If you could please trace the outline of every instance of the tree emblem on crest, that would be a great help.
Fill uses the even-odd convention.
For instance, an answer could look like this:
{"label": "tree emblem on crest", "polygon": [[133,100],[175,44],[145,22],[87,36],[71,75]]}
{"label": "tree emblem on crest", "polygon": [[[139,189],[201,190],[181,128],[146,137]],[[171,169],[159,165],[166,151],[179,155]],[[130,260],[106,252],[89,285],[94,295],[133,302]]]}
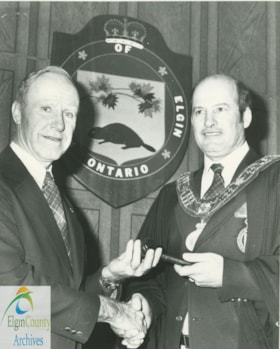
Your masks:
{"label": "tree emblem on crest", "polygon": [[123,88],[113,87],[111,83],[109,78],[103,75],[94,80],[89,80],[89,96],[92,97],[95,103],[102,103],[103,106],[114,110],[117,106],[119,100],[119,96],[123,95],[132,98],[138,102],[138,113],[142,114],[146,117],[153,117],[153,113],[156,113],[160,111],[160,99],[155,97],[155,93],[151,91],[155,88],[149,83],[145,83],[141,84],[134,81],[132,81],[129,83],[127,88]]}

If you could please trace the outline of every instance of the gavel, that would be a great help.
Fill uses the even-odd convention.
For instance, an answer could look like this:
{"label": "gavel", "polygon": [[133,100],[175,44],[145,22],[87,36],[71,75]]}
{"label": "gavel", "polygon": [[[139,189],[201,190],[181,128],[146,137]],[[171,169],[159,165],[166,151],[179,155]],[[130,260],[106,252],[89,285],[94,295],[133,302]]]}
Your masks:
{"label": "gavel", "polygon": [[[162,260],[160,261],[166,262],[170,264],[177,264],[183,266],[187,265],[191,265],[192,263],[177,258],[172,256],[167,255],[163,253],[160,258]],[[146,239],[141,240],[141,254],[142,258],[144,258],[146,253],[148,250],[149,249],[155,249],[157,248],[153,240],[149,238],[144,238]]]}

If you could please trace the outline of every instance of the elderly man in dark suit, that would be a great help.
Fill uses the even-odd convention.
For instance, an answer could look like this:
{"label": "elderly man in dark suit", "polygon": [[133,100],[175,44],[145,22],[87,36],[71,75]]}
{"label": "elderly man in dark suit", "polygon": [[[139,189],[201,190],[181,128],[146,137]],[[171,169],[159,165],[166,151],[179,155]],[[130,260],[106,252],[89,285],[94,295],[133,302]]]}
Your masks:
{"label": "elderly man in dark suit", "polygon": [[260,158],[248,145],[245,138],[245,129],[250,125],[252,117],[249,91],[243,84],[226,75],[214,75],[206,78],[197,85],[193,92],[191,121],[196,141],[204,155],[204,167],[196,171],[182,174],[177,181],[166,185],[161,191],[147,216],[139,235],[140,239],[149,238],[154,240],[155,244],[163,246],[166,253],[185,260],[189,265],[181,265],[161,264],[140,280],[129,281],[127,293],[140,292],[143,302],[148,303],[146,315],[152,325],[147,337],[147,348],[168,349],[277,349],[279,326],[278,316],[279,286],[279,246],[280,222],[279,218],[280,198],[280,156],[267,156]]}
{"label": "elderly man in dark suit", "polygon": [[124,338],[123,343],[130,347],[137,347],[142,343],[146,330],[146,321],[136,294],[129,303],[118,302],[114,298],[121,280],[127,277],[141,275],[150,269],[159,259],[160,251],[147,253],[141,262],[140,242],[129,241],[125,252],[95,274],[86,278],[84,274],[85,260],[85,243],[82,229],[77,219],[74,208],[65,196],[60,192],[54,181],[52,164],[62,156],[70,145],[75,127],[79,106],[79,98],[77,90],[70,77],[63,69],[56,67],[48,67],[31,75],[21,83],[15,101],[12,106],[12,115],[17,127],[15,138],[0,156],[0,285],[51,285],[51,349],[69,349],[80,348],[88,339],[97,322],[107,322],[117,334]]}

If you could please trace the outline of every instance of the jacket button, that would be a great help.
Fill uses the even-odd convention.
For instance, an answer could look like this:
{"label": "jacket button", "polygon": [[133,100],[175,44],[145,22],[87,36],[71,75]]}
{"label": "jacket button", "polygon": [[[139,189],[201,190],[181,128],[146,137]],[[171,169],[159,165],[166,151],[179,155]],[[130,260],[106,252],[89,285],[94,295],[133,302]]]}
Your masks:
{"label": "jacket button", "polygon": [[81,337],[83,334],[83,332],[81,331],[77,331],[77,333],[76,334]]}
{"label": "jacket button", "polygon": [[183,317],[181,316],[176,316],[176,321],[182,321],[183,319]]}
{"label": "jacket button", "polygon": [[71,331],[71,328],[69,327],[65,327],[65,331]]}

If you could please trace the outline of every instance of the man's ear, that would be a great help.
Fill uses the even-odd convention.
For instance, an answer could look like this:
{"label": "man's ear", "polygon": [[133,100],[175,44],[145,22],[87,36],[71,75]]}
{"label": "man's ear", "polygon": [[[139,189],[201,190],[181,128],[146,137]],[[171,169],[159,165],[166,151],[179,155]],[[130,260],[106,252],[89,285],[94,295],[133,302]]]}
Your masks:
{"label": "man's ear", "polygon": [[243,113],[243,124],[245,129],[249,127],[252,121],[252,112],[250,108],[248,107],[246,107],[245,111]]}
{"label": "man's ear", "polygon": [[11,111],[12,109],[12,115],[14,122],[18,125],[20,125],[21,121],[21,108],[18,102],[16,101],[14,101],[12,105]]}

